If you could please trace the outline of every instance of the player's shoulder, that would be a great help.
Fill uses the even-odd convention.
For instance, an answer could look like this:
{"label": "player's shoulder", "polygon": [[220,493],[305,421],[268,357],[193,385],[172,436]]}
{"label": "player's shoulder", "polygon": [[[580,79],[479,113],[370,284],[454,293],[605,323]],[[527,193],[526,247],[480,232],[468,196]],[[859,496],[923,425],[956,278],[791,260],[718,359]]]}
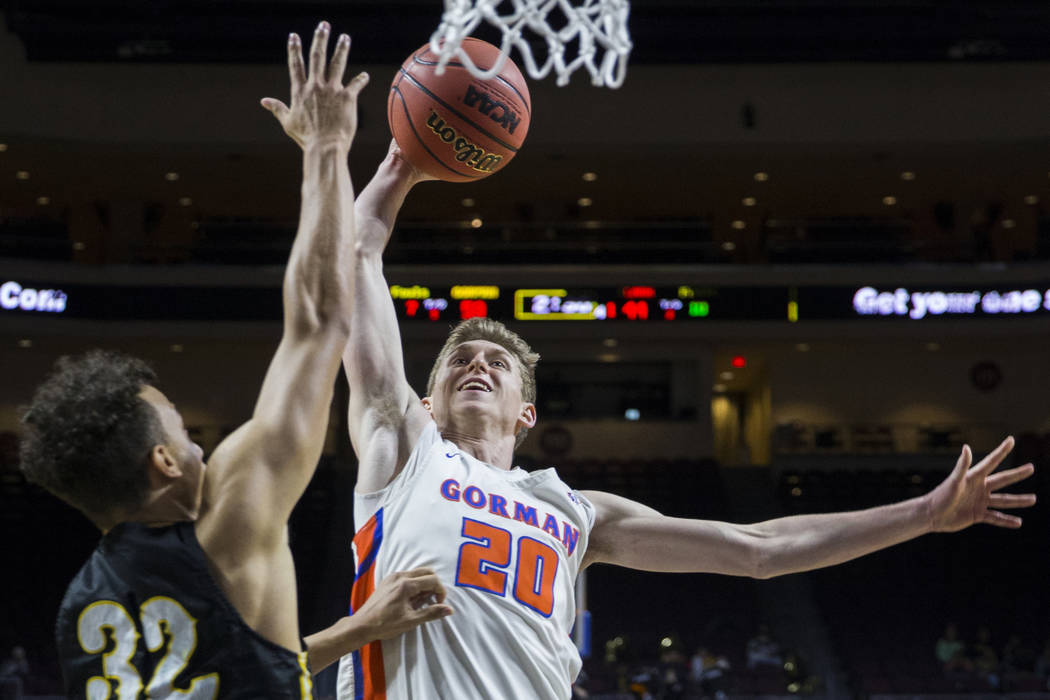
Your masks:
{"label": "player's shoulder", "polygon": [[431,472],[443,452],[451,456],[459,453],[450,441],[447,446],[430,415],[425,413],[425,420],[419,420],[417,425],[403,431],[387,430],[377,430],[372,435],[373,442],[367,451],[360,444],[354,444],[359,456],[358,474],[354,491],[355,505],[361,500],[374,504],[378,504],[407,489],[423,472]]}
{"label": "player's shoulder", "polygon": [[538,466],[528,469],[529,475],[538,483],[546,481],[552,484],[556,483],[559,490],[565,490],[570,491],[578,495],[579,492],[575,489],[564,479],[556,466]]}
{"label": "player's shoulder", "polygon": [[121,600],[138,587],[161,583],[169,586],[180,577],[191,576],[204,563],[194,532],[193,522],[182,522],[162,527],[151,527],[138,523],[120,523],[103,536],[98,545],[71,581],[63,598],[62,609],[77,607],[85,601],[107,599]]}
{"label": "player's shoulder", "polygon": [[564,480],[558,472],[556,467],[544,467],[546,468],[535,469],[528,473],[527,479],[531,483],[533,490],[542,495],[546,501],[559,503],[571,510],[579,511],[586,515],[589,519],[594,510],[594,506],[584,493],[574,488]]}

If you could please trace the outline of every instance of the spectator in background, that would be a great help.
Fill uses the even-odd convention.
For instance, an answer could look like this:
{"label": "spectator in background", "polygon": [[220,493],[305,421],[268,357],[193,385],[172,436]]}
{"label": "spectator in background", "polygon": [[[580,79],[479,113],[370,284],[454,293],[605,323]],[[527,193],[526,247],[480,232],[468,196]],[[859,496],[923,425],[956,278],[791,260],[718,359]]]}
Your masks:
{"label": "spectator in background", "polygon": [[945,676],[955,676],[961,673],[969,673],[972,669],[972,665],[965,653],[965,645],[959,635],[957,626],[953,623],[948,623],[942,637],[937,640],[935,650],[936,658],[941,663]]}
{"label": "spectator in background", "polygon": [[586,700],[591,696],[586,687],[586,686],[589,679],[586,671],[582,669],[572,685],[572,700]]}
{"label": "spectator in background", "polygon": [[629,691],[636,700],[655,700],[653,695],[649,691],[648,687],[643,682],[632,682],[629,687]]}
{"label": "spectator in background", "polygon": [[1048,639],[1044,645],[1042,652],[1036,660],[1035,667],[1035,672],[1047,690],[1050,690],[1050,639]]}
{"label": "spectator in background", "polygon": [[770,667],[783,668],[783,658],[781,648],[778,642],[771,637],[768,627],[764,624],[759,627],[756,636],[749,640],[746,647],[747,669],[754,670],[763,667]]}
{"label": "spectator in background", "polygon": [[704,698],[712,697],[717,700],[721,700],[726,697],[725,690],[730,663],[725,656],[715,654],[705,647],[700,647],[692,658],[690,664],[690,679]]}
{"label": "spectator in background", "polygon": [[1003,651],[1003,668],[1006,673],[1014,672],[1033,671],[1035,664],[1035,652],[1025,644],[1019,635],[1015,634],[1011,634]]}
{"label": "spectator in background", "polygon": [[985,626],[981,626],[977,633],[977,640],[972,649],[972,660],[974,670],[978,677],[987,682],[991,688],[996,689],[1000,688],[999,665],[999,656],[992,645],[990,630]]}
{"label": "spectator in background", "polygon": [[673,647],[669,647],[662,650],[660,656],[661,690],[660,696],[665,700],[676,700],[685,696],[687,676],[685,657],[679,650]]}
{"label": "spectator in background", "polygon": [[0,677],[6,678],[16,676],[20,677],[24,680],[29,676],[29,668],[25,649],[21,646],[16,646],[12,648],[9,656],[0,665]]}
{"label": "spectator in background", "polygon": [[29,675],[29,667],[25,650],[22,646],[14,646],[9,655],[0,665],[0,698],[21,698],[24,687]]}

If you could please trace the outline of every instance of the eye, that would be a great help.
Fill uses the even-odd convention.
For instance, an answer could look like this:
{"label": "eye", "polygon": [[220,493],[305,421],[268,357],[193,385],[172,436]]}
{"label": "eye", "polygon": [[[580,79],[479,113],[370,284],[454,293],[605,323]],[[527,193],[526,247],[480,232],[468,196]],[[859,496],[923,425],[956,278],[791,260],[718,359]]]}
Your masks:
{"label": "eye", "polygon": [[505,369],[507,366],[505,362],[501,360],[494,360],[491,364],[491,366],[503,368]]}
{"label": "eye", "polygon": [[467,360],[466,359],[461,357],[457,357],[452,360],[452,364],[466,364]]}

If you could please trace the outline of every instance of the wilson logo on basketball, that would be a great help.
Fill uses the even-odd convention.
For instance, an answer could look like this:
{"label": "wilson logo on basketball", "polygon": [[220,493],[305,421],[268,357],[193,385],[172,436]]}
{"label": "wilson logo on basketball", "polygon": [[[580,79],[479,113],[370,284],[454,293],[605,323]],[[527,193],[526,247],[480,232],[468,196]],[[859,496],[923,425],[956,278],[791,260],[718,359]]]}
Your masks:
{"label": "wilson logo on basketball", "polygon": [[479,172],[489,173],[495,170],[503,160],[503,156],[495,153],[488,153],[465,138],[459,135],[453,127],[449,125],[435,111],[431,112],[426,124],[442,141],[450,146],[456,152],[455,159],[460,162]]}
{"label": "wilson logo on basketball", "polygon": [[479,112],[498,124],[510,134],[514,133],[521,120],[519,116],[507,105],[503,102],[493,98],[485,92],[477,90],[472,85],[468,85],[463,101],[469,107],[475,107]]}

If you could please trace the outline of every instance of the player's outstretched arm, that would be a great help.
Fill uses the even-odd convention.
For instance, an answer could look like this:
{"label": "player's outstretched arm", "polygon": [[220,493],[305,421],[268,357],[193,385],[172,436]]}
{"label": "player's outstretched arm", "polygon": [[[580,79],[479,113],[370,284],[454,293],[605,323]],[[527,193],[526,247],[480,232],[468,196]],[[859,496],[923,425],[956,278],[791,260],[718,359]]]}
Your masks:
{"label": "player's outstretched arm", "polygon": [[415,184],[428,178],[402,158],[396,143],[392,142],[389,153],[357,200],[357,227],[353,258],[354,287],[351,336],[343,357],[350,388],[348,425],[351,439],[359,461],[357,490],[363,493],[374,492],[386,486],[402,468],[422,429],[430,419],[405,377],[400,332],[388,285],[383,272],[382,256],[391,235],[397,215],[407,194]]}
{"label": "player's outstretched arm", "polygon": [[583,492],[595,506],[596,518],[584,563],[611,563],[643,570],[674,572],[707,572],[766,578],[834,565],[931,532],[952,532],[980,522],[1007,528],[1020,528],[1021,518],[1000,512],[1004,509],[1031,507],[1036,502],[1035,494],[1006,494],[997,492],[1030,476],[1035,469],[1031,464],[992,474],[1012,448],[1014,439],[1009,438],[974,467],[969,447],[964,447],[953,472],[936,488],[924,496],[894,504],[854,512],[793,516],[748,525],[665,517],[651,509],[624,498],[601,492]]}
{"label": "player's outstretched arm", "polygon": [[393,638],[421,624],[453,614],[452,608],[444,603],[446,592],[435,572],[427,567],[412,570],[393,574],[381,582],[363,606],[352,615],[341,618],[332,626],[305,638],[311,672],[315,674],[343,656],[371,642]]}
{"label": "player's outstretched arm", "polygon": [[349,276],[354,220],[354,197],[346,159],[357,128],[357,96],[369,78],[363,73],[343,85],[350,42],[348,35],[339,36],[329,65],[325,64],[330,27],[323,21],[314,34],[307,73],[298,36],[291,34],[287,47],[291,87],[290,106],[270,97],[261,101],[303,151],[302,201],[299,225],[283,280],[284,325],[281,341],[268,369],[251,419],[219,445],[210,461],[205,494],[205,509],[197,529],[212,558],[228,555],[239,567],[253,551],[267,551],[285,536],[286,520],[312,475],[321,454],[340,357],[349,335],[348,314],[352,289]]}

